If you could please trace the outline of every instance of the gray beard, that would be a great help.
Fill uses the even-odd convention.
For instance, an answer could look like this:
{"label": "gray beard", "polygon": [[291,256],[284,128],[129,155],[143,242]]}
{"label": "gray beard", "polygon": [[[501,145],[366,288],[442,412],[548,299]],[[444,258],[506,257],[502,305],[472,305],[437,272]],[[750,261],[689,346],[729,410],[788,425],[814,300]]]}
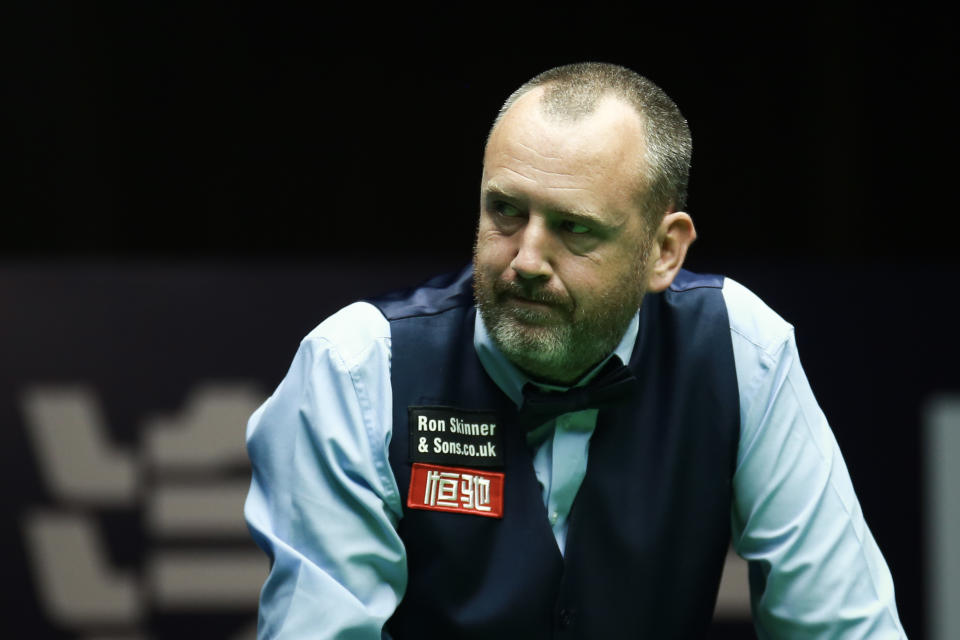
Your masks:
{"label": "gray beard", "polygon": [[624,295],[603,301],[591,314],[578,316],[576,310],[562,323],[546,325],[530,323],[537,314],[520,308],[506,306],[500,301],[492,283],[488,283],[479,270],[475,269],[475,293],[477,305],[484,323],[494,343],[508,359],[531,377],[544,381],[568,385],[573,383],[612,352],[617,346],[641,303],[643,292],[635,281],[624,288]]}

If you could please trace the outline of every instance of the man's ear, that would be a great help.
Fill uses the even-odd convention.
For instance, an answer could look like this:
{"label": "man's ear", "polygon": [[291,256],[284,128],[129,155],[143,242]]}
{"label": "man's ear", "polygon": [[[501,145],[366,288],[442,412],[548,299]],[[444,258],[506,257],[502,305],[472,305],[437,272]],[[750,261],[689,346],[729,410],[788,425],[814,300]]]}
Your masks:
{"label": "man's ear", "polygon": [[696,231],[691,217],[686,212],[669,212],[665,215],[655,233],[647,268],[647,291],[652,292],[661,292],[668,288],[683,264],[689,247],[697,237]]}

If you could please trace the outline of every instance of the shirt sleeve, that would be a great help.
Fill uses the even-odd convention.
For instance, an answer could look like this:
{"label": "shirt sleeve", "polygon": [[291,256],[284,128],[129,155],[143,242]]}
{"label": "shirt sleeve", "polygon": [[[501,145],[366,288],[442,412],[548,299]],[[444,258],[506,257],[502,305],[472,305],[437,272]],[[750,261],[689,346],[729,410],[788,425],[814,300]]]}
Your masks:
{"label": "shirt sleeve", "polygon": [[303,340],[287,374],[272,396],[250,417],[247,430],[247,447],[252,466],[252,482],[245,506],[245,517],[254,539],[270,558],[272,568],[260,594],[258,638],[378,639],[405,591],[407,575],[405,550],[395,528],[403,513],[398,489],[388,461],[392,405],[389,324],[373,306],[358,302],[330,317]]}
{"label": "shirt sleeve", "polygon": [[866,524],[840,451],[825,417],[815,399],[799,361],[792,328],[739,283],[727,279],[723,291],[730,319],[741,406],[741,430],[731,518],[734,549],[748,561],[754,622],[759,638],[906,638],[897,614],[892,579],[888,568]]}

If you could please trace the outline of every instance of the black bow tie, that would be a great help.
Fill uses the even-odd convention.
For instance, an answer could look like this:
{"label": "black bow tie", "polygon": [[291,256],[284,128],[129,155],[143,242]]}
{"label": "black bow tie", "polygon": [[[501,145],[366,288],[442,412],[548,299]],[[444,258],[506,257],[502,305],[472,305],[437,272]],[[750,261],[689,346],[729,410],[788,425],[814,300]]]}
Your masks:
{"label": "black bow tie", "polygon": [[518,415],[518,422],[521,427],[529,431],[562,414],[594,408],[601,409],[612,406],[636,390],[636,379],[631,370],[620,362],[619,358],[613,357],[589,384],[559,392],[542,391],[531,383],[525,384],[522,390],[524,401]]}

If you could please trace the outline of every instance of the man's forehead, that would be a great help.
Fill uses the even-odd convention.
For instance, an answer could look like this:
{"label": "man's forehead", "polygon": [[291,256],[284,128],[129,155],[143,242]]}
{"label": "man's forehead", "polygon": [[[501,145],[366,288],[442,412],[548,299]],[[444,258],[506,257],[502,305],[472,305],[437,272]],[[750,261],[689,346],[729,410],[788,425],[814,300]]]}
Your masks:
{"label": "man's forehead", "polygon": [[643,121],[634,108],[613,94],[606,95],[598,100],[593,111],[575,118],[560,117],[541,108],[542,88],[536,88],[518,99],[503,116],[492,132],[488,144],[488,152],[491,146],[497,147],[536,144],[538,150],[555,157],[586,154],[610,155],[621,156],[618,160],[634,159],[643,155],[644,134]]}
{"label": "man's forehead", "polygon": [[642,180],[644,155],[642,123],[631,106],[612,96],[599,102],[593,113],[573,121],[556,120],[541,111],[538,102],[542,90],[534,90],[517,101],[505,115],[492,133],[486,149],[484,168],[488,175],[503,166],[528,168],[540,178],[560,186],[566,181],[563,176],[567,174],[580,186],[602,175],[611,178],[616,175],[636,189]]}

